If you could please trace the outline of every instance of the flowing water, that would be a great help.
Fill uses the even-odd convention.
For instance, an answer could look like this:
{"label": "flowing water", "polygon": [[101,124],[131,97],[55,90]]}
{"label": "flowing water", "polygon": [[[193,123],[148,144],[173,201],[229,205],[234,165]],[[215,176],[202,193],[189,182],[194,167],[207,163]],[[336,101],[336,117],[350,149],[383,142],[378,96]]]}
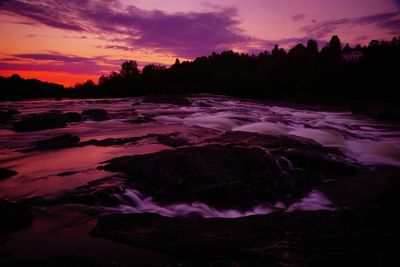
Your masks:
{"label": "flowing water", "polygon": [[[171,148],[158,143],[152,139],[145,139],[140,142],[117,146],[102,147],[88,146],[49,151],[22,153],[17,151],[31,146],[33,142],[66,133],[79,136],[82,141],[93,139],[136,137],[152,134],[164,134],[179,132],[201,144],[201,140],[225,131],[244,131],[280,135],[293,135],[313,139],[324,146],[338,148],[347,156],[349,161],[356,162],[370,168],[381,165],[400,166],[400,129],[399,125],[377,121],[361,116],[356,116],[349,112],[316,111],[285,106],[277,106],[225,97],[209,96],[191,98],[192,106],[177,106],[170,104],[160,104],[144,103],[132,105],[141,99],[134,98],[120,99],[103,99],[99,100],[87,99],[57,101],[49,100],[6,102],[1,103],[0,109],[16,109],[21,112],[20,116],[54,110],[82,112],[83,110],[100,108],[108,111],[112,119],[104,121],[85,120],[81,122],[71,123],[65,128],[18,133],[6,128],[0,129],[0,166],[18,171],[17,175],[0,182],[0,197],[15,201],[30,198],[56,198],[68,191],[92,181],[111,176],[114,174],[95,168],[103,161],[120,156],[152,153]],[[155,212],[167,216],[177,216],[197,213],[206,217],[234,217],[267,213],[277,208],[283,208],[280,202],[273,206],[259,206],[247,212],[241,212],[234,210],[219,211],[200,203],[185,203],[161,207],[148,196],[144,196],[132,187],[116,198],[125,199],[117,209],[124,212]],[[301,202],[286,208],[290,210],[297,208],[305,209],[332,208],[332,204],[319,194],[313,192]],[[125,122],[137,115],[152,118],[150,123],[134,124]],[[69,171],[77,172],[67,177],[61,177],[56,174]]]}
{"label": "flowing water", "polygon": [[[360,115],[354,115],[350,112],[337,112],[302,108],[290,106],[281,106],[217,96],[199,96],[190,98],[192,106],[177,106],[170,104],[160,104],[144,103],[133,105],[141,98],[111,99],[94,100],[90,99],[68,100],[57,101],[49,100],[6,102],[0,103],[0,110],[17,109],[22,113],[16,117],[55,110],[81,112],[88,109],[106,109],[112,119],[104,121],[85,120],[70,124],[65,128],[28,132],[15,132],[4,126],[0,130],[0,167],[15,170],[18,174],[10,178],[0,181],[0,197],[13,201],[21,201],[29,199],[41,199],[50,200],[60,198],[67,192],[90,182],[118,175],[96,168],[105,161],[119,156],[147,154],[173,148],[159,143],[153,138],[146,138],[134,143],[103,147],[93,145],[55,150],[23,153],[19,150],[31,147],[34,142],[67,133],[79,136],[81,141],[110,138],[139,137],[149,134],[166,134],[178,132],[193,143],[200,144],[207,138],[214,137],[226,131],[243,131],[277,135],[293,135],[313,139],[324,146],[337,148],[345,154],[348,161],[358,163],[371,170],[383,166],[400,167],[400,127],[396,124],[373,120]],[[95,240],[86,234],[94,226],[96,217],[100,214],[111,212],[156,213],[169,217],[195,215],[206,217],[226,217],[231,218],[259,214],[265,214],[278,210],[292,211],[300,209],[306,210],[335,209],[337,205],[317,189],[311,191],[308,196],[288,206],[282,203],[259,205],[248,211],[240,211],[233,208],[228,210],[219,210],[199,202],[162,205],[133,188],[121,187],[122,192],[112,196],[121,204],[113,207],[68,204],[49,206],[38,206],[33,209],[35,218],[34,223],[26,229],[11,235],[8,241],[0,245],[0,259],[4,256],[6,260],[31,259],[68,254],[82,254],[106,260],[122,260],[132,262],[132,254],[135,262],[155,263],[162,262],[176,263],[176,259],[104,240]],[[139,115],[153,119],[149,122],[140,124],[126,123]],[[57,174],[64,172],[72,172],[69,176],[62,177]]]}

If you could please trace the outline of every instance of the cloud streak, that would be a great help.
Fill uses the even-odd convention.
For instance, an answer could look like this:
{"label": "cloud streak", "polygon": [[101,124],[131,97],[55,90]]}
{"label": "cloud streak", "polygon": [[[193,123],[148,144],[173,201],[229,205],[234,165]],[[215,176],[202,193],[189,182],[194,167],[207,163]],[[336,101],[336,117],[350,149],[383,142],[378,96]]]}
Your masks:
{"label": "cloud streak", "polygon": [[385,31],[389,34],[394,35],[400,34],[400,12],[387,12],[389,13],[384,13],[367,16],[360,17],[356,18],[346,18],[334,20],[329,20],[309,25],[303,26],[300,30],[305,33],[306,36],[310,36],[312,38],[324,38],[333,33],[342,27],[348,27],[361,26],[372,25],[377,27]]}
{"label": "cloud streak", "polygon": [[246,42],[249,38],[239,28],[239,22],[236,18],[237,13],[235,8],[221,8],[217,10],[208,12],[168,13],[157,10],[147,11],[132,5],[122,6],[118,0],[109,1],[91,0],[74,0],[66,1],[62,0],[34,1],[17,0],[0,2],[0,8],[1,12],[9,13],[23,17],[32,22],[59,29],[81,32],[97,33],[110,38],[117,38],[132,49],[143,48],[184,57],[192,57],[208,53],[212,51],[226,49],[235,45]]}
{"label": "cloud streak", "polygon": [[[103,40],[108,40],[110,44],[101,46],[101,48],[125,51],[146,50],[172,56],[191,58],[228,49],[239,48],[244,51],[258,51],[269,49],[276,43],[286,46],[293,45],[295,41],[304,42],[309,39],[325,40],[342,27],[347,27],[371,25],[378,27],[390,34],[395,35],[400,33],[400,23],[399,12],[385,13],[356,18],[348,18],[323,21],[301,27],[300,31],[305,35],[299,37],[276,40],[268,40],[250,36],[241,29],[236,8],[229,7],[210,6],[211,11],[197,12],[181,12],[169,13],[158,10],[145,10],[133,5],[125,5],[119,0],[38,0],[34,1],[22,0],[0,0],[0,13],[10,14],[26,20],[26,23],[42,25],[75,33],[96,35]],[[62,61],[57,64],[83,64],[84,59],[72,56],[63,59],[61,55],[47,54],[42,55],[36,54],[36,59],[30,60],[45,60]],[[291,17],[293,22],[304,22],[306,17],[302,12]],[[28,54],[18,56],[28,57]],[[93,63],[99,65],[96,59]],[[87,64],[92,62],[86,60]]]}
{"label": "cloud streak", "polygon": [[72,55],[67,55],[53,52],[51,53],[42,53],[20,54],[14,54],[0,60],[0,68],[3,70],[19,70],[40,71],[63,72],[73,74],[85,74],[98,75],[99,73],[108,72],[117,69],[123,60],[112,60],[104,56],[100,56],[92,58],[83,57]]}

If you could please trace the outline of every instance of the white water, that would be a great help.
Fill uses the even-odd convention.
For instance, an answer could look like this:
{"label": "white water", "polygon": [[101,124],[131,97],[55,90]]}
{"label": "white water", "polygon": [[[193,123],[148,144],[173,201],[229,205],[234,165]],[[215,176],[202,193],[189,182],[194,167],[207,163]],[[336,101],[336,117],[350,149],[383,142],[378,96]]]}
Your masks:
{"label": "white water", "polygon": [[[18,175],[0,182],[0,197],[18,200],[28,197],[47,197],[56,196],[86,183],[103,177],[109,174],[97,173],[95,169],[99,162],[116,157],[126,155],[151,153],[170,148],[155,143],[155,140],[144,140],[135,144],[103,148],[93,146],[44,152],[34,152],[23,154],[15,150],[28,147],[32,142],[65,133],[69,133],[80,136],[81,140],[142,136],[151,133],[165,134],[176,131],[187,137],[193,142],[200,143],[205,139],[225,131],[243,131],[281,135],[294,135],[313,139],[326,147],[337,147],[351,160],[370,167],[381,165],[388,165],[400,167],[400,125],[376,121],[362,116],[355,116],[349,112],[334,112],[299,109],[288,107],[268,105],[224,97],[196,97],[192,106],[182,107],[166,104],[143,103],[138,106],[131,106],[138,99],[113,99],[106,103],[90,100],[36,101],[4,102],[0,104],[0,109],[17,108],[23,115],[48,111],[52,109],[81,112],[86,109],[97,108],[106,109],[114,119],[102,122],[86,121],[69,124],[67,128],[57,129],[27,133],[16,133],[6,128],[0,129],[0,166],[18,171]],[[120,196],[122,204],[116,209],[123,212],[153,212],[168,216],[183,216],[195,214],[205,217],[236,217],[268,213],[278,208],[287,210],[302,209],[329,209],[334,206],[320,192],[312,191],[309,196],[287,208],[281,205],[256,207],[250,211],[242,212],[235,210],[218,210],[201,203],[186,203],[164,206],[158,204],[148,197],[144,197],[132,188]],[[123,122],[132,118],[134,112],[151,117],[153,122],[138,125]],[[61,178],[55,175],[63,171],[78,171],[75,175]],[[198,107],[199,101],[208,103],[213,107]]]}
{"label": "white water", "polygon": [[277,209],[275,208],[264,205],[259,205],[248,211],[241,211],[233,209],[225,210],[219,210],[211,207],[201,202],[185,203],[176,204],[163,206],[153,201],[151,197],[144,197],[139,191],[132,189],[126,189],[124,193],[120,195],[114,195],[122,204],[116,207],[106,209],[114,211],[119,211],[127,213],[155,213],[163,216],[170,217],[192,216],[195,215],[207,218],[213,217],[226,218],[233,218],[254,215],[268,214]]}

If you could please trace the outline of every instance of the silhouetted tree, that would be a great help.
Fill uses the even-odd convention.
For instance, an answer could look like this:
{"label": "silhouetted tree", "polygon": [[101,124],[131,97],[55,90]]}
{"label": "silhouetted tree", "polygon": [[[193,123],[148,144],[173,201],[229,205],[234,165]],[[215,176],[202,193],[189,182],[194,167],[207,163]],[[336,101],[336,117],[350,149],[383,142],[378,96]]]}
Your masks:
{"label": "silhouetted tree", "polygon": [[78,97],[115,97],[151,94],[195,93],[202,92],[224,94],[245,97],[292,100],[307,102],[324,100],[325,101],[346,101],[352,99],[374,101],[395,101],[398,91],[397,87],[392,85],[398,84],[398,62],[400,62],[400,38],[396,37],[389,41],[382,41],[372,40],[368,46],[351,48],[348,44],[343,50],[358,50],[362,55],[360,60],[351,64],[344,61],[341,41],[337,36],[333,36],[327,45],[319,53],[317,41],[309,40],[306,46],[299,44],[288,50],[288,54],[276,44],[272,51],[264,51],[255,56],[230,50],[219,53],[214,52],[208,56],[202,56],[190,61],[180,62],[178,58],[169,68],[152,64],[145,66],[140,73],[136,61],[127,61],[122,64],[120,72],[114,72],[100,77],[97,85],[90,81],[75,86],[75,90],[64,90],[62,86],[45,83],[32,79],[25,80],[17,75],[7,78],[0,77],[0,97],[7,98],[18,96],[29,97],[57,96]]}
{"label": "silhouetted tree", "polygon": [[131,61],[124,61],[126,62],[122,63],[120,73],[121,77],[125,79],[129,79],[138,77],[140,72],[138,68],[137,62],[135,61],[129,60]]}

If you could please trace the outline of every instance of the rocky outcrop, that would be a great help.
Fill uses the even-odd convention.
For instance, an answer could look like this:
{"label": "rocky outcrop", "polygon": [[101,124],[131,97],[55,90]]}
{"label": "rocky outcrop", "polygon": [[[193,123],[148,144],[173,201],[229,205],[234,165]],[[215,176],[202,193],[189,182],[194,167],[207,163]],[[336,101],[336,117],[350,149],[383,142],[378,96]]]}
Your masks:
{"label": "rocky outcrop", "polygon": [[353,173],[358,169],[355,166],[347,163],[342,153],[338,149],[324,147],[315,141],[311,139],[304,138],[296,136],[276,135],[269,135],[237,131],[230,131],[216,138],[207,140],[210,142],[223,143],[221,144],[227,143],[239,145],[261,147],[265,149],[270,153],[274,155],[288,160],[294,167],[303,169],[309,172],[318,173],[336,178]]}
{"label": "rocky outcrop", "polygon": [[3,124],[8,122],[12,120],[15,114],[20,114],[20,112],[18,110],[14,109],[10,109],[6,111],[0,111],[0,124]]}
{"label": "rocky outcrop", "polygon": [[46,139],[35,142],[33,146],[32,147],[27,149],[21,150],[23,152],[40,151],[53,150],[65,148],[74,147],[79,143],[80,139],[78,136],[76,136],[69,134],[65,134],[47,139]]}
{"label": "rocky outcrop", "polygon": [[350,266],[397,266],[400,262],[398,242],[400,241],[399,218],[381,218],[382,214],[358,215],[342,212],[318,211],[311,212],[275,213],[265,215],[251,216],[233,219],[209,218],[170,218],[152,214],[114,214],[100,217],[96,227],[91,231],[92,236],[105,238],[139,247],[162,252],[183,259],[198,262],[232,262],[242,266],[339,266],[344,264]]}
{"label": "rocky outcrop", "polygon": [[89,109],[91,110],[86,110],[82,112],[82,115],[89,119],[97,121],[104,121],[109,119],[109,115],[107,111],[103,109]]}
{"label": "rocky outcrop", "polygon": [[166,204],[181,202],[191,202],[200,201],[213,207],[224,208],[247,209],[259,204],[283,202],[288,204],[305,195],[325,177],[337,178],[352,172],[355,168],[347,164],[336,150],[331,151],[312,141],[304,138],[272,136],[248,133],[228,133],[217,138],[209,139],[207,145],[182,147],[186,141],[172,140],[170,146],[179,147],[174,150],[167,150],[152,154],[120,157],[107,161],[106,165],[99,167],[109,171],[121,172],[127,175],[127,185],[149,196],[153,197],[155,201]]}
{"label": "rocky outcrop", "polygon": [[17,172],[15,171],[3,168],[0,168],[0,180],[2,180],[13,176],[17,174]]}
{"label": "rocky outcrop", "polygon": [[0,234],[12,231],[18,230],[27,226],[32,222],[33,218],[31,212],[25,208],[11,202],[1,199],[0,200]]}
{"label": "rocky outcrop", "polygon": [[56,112],[50,112],[46,113],[31,114],[24,117],[20,120],[16,122],[11,126],[14,131],[21,132],[35,131],[44,130],[58,128],[62,128],[67,126],[67,123],[73,122],[77,122],[81,120],[81,117],[79,113],[73,112],[62,113]]}
{"label": "rocky outcrop", "polygon": [[67,203],[76,203],[93,205],[98,204],[106,206],[115,206],[119,204],[117,200],[111,195],[115,194],[119,194],[123,192],[124,179],[118,178],[114,178],[105,178],[89,182],[86,184],[68,192],[63,200]]}
{"label": "rocky outcrop", "polygon": [[57,128],[62,128],[67,126],[67,121],[63,114],[51,113],[41,113],[37,114],[34,114],[23,117],[21,120],[13,124],[12,128],[14,131],[21,132],[34,131],[50,129]]}

